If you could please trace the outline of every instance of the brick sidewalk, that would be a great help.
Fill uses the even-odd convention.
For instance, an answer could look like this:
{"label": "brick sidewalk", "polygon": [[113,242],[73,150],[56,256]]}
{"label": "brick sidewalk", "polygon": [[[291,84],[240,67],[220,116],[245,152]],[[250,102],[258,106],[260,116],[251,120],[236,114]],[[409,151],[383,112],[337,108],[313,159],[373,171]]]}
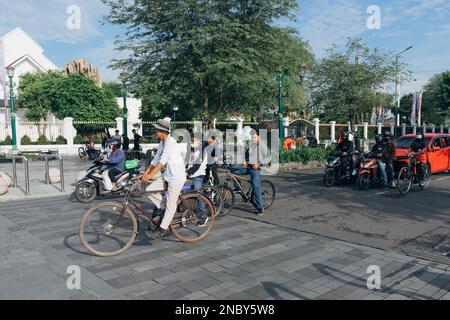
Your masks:
{"label": "brick sidewalk", "polygon": [[[217,221],[211,234],[202,242],[195,244],[186,244],[170,239],[159,242],[151,241],[142,234],[134,246],[121,256],[109,258],[101,258],[88,255],[80,244],[78,236],[79,219],[85,207],[65,199],[55,199],[50,203],[46,200],[0,204],[0,299],[195,299],[231,299],[235,300],[258,299],[450,299],[450,267],[395,253],[303,233],[257,221],[230,216]],[[70,265],[79,265],[81,269],[81,290],[67,290],[66,285],[66,268]],[[366,270],[369,265],[378,265],[381,269],[381,290],[369,290],[366,285],[367,277]]]}

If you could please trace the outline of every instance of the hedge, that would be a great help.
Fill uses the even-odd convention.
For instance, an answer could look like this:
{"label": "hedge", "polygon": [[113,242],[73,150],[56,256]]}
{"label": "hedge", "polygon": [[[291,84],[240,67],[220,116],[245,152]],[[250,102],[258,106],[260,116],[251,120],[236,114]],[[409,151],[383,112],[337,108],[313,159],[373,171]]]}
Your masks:
{"label": "hedge", "polygon": [[281,152],[280,161],[282,163],[299,163],[306,164],[311,161],[321,161],[325,160],[334,148],[333,147],[321,148],[313,148],[304,147],[291,150]]}

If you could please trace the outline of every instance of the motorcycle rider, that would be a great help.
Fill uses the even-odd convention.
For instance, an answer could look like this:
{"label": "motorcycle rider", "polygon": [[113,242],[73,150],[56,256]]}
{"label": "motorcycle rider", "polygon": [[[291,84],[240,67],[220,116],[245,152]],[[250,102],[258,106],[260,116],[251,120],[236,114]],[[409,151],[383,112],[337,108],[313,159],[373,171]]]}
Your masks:
{"label": "motorcycle rider", "polygon": [[383,160],[384,160],[385,149],[386,145],[383,141],[383,139],[382,135],[376,135],[375,138],[375,144],[372,149],[371,151],[375,156],[377,159],[377,163],[378,169],[382,179],[383,187],[385,189],[388,185],[387,175],[386,170],[386,166]]}
{"label": "motorcycle rider", "polygon": [[124,151],[120,149],[121,143],[118,141],[111,142],[112,150],[110,157],[106,160],[101,161],[107,164],[107,168],[103,171],[102,175],[104,180],[105,189],[110,191],[114,191],[117,189],[115,183],[115,177],[119,174],[125,171],[125,165],[126,156]]}
{"label": "motorcycle rider", "polygon": [[354,144],[353,142],[349,140],[349,132],[346,131],[342,133],[342,139],[340,143],[339,142],[335,150],[336,151],[338,152],[341,158],[341,162],[344,169],[344,173],[347,177],[348,176],[352,169],[352,160],[351,158],[353,154],[354,150]]}
{"label": "motorcycle rider", "polygon": [[390,131],[384,132],[383,139],[385,145],[383,161],[385,164],[387,177],[388,179],[388,183],[391,183],[392,188],[396,188],[394,173],[394,167],[393,163],[395,160],[395,145],[392,139],[392,135]]}
{"label": "motorcycle rider", "polygon": [[416,135],[416,139],[412,142],[411,146],[411,150],[415,153],[418,160],[417,169],[420,179],[422,179],[424,175],[425,171],[424,166],[426,165],[427,161],[426,154],[425,156],[424,149],[426,148],[426,144],[423,135],[421,131],[418,131]]}

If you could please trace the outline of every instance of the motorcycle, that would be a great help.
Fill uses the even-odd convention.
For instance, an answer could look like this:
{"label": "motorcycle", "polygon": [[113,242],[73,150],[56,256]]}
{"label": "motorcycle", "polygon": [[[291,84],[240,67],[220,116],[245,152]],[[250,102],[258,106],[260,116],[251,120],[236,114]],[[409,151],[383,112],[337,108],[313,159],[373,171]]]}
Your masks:
{"label": "motorcycle", "polygon": [[[335,185],[339,182],[344,180],[350,183],[356,181],[358,174],[358,169],[360,160],[358,152],[355,152],[354,163],[355,163],[354,168],[350,174],[346,174],[342,164],[342,160],[339,152],[335,152],[328,157],[326,163],[326,167],[323,178],[324,185],[327,187],[331,187]],[[349,166],[349,160],[348,163]]]}
{"label": "motorcycle", "polygon": [[381,179],[376,156],[371,151],[370,153],[364,154],[361,160],[360,166],[359,167],[359,171],[356,183],[361,190],[368,190],[372,185],[377,186],[382,186],[382,179]]}
{"label": "motorcycle", "polygon": [[[107,190],[106,189],[102,173],[105,169],[106,165],[101,160],[101,156],[95,160],[93,165],[84,172],[80,173],[77,179],[77,184],[75,190],[75,196],[77,200],[83,203],[87,203],[91,202],[99,195],[103,195],[121,193],[124,187],[128,185],[129,181],[140,174],[139,165],[139,160],[129,160],[125,161],[125,171],[115,177],[117,189],[113,191]],[[135,194],[137,195],[142,191],[136,189]]]}

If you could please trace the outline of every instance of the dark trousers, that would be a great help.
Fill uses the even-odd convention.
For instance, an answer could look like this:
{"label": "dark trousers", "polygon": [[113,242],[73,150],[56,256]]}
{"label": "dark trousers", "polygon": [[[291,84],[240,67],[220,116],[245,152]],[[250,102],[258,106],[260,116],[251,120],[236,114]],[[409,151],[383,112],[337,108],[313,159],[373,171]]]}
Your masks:
{"label": "dark trousers", "polygon": [[215,185],[219,185],[220,183],[220,181],[217,173],[218,167],[218,165],[216,164],[210,164],[212,165],[207,165],[205,178],[204,182],[207,183],[205,182],[209,179],[210,173],[212,173],[214,186]]}
{"label": "dark trousers", "polygon": [[115,168],[113,168],[109,170],[108,175],[112,183],[113,181],[113,183],[117,180],[114,178],[122,172]]}
{"label": "dark trousers", "polygon": [[235,165],[233,168],[233,172],[238,175],[243,175],[250,174],[252,189],[252,194],[255,208],[259,210],[263,208],[262,192],[261,185],[261,169],[256,169],[258,170],[253,169],[251,165],[249,164],[247,168],[243,168],[242,165]]}

